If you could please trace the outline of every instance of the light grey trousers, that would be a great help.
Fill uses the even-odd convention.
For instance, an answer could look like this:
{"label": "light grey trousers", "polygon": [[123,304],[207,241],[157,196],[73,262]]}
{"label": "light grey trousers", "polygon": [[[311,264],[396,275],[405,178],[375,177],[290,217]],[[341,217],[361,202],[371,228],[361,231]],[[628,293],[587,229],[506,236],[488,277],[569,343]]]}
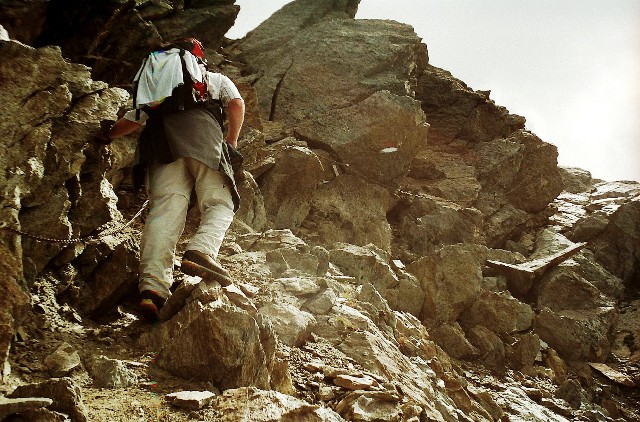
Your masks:
{"label": "light grey trousers", "polygon": [[191,158],[181,158],[171,163],[162,165],[154,164],[149,169],[147,186],[150,200],[150,211],[145,223],[141,243],[140,276],[139,291],[153,290],[166,299],[170,294],[169,289],[173,282],[173,268],[176,246],[184,229],[191,193],[194,187],[197,195],[197,202],[201,215],[200,225],[187,246],[186,250],[196,250],[214,257],[217,256],[226,232],[232,222],[234,214],[231,189],[222,173],[212,169],[199,161]]}

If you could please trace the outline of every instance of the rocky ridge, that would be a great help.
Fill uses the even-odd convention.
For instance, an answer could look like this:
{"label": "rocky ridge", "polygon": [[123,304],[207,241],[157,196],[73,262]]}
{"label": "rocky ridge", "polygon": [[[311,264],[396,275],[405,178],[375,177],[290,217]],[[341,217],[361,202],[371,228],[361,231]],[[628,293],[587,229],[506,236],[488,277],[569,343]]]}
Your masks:
{"label": "rocky ridge", "polygon": [[[293,1],[239,42],[223,39],[239,8],[231,1],[158,2],[154,1],[85,3],[35,0],[20,5],[0,4],[2,32],[0,70],[2,104],[0,127],[3,168],[0,246],[1,281],[0,342],[3,363],[0,417],[12,420],[176,420],[268,421],[639,420],[638,266],[640,251],[640,184],[594,180],[586,171],[557,167],[555,147],[526,130],[525,119],[492,102],[489,91],[474,91],[446,71],[430,65],[426,47],[410,27],[396,22],[354,20],[358,1]],[[135,136],[104,145],[94,136],[127,108],[129,79],[146,47],[162,39],[194,34],[206,44],[209,61],[236,80],[248,105],[248,117],[239,145],[246,158],[241,207],[220,254],[237,283],[227,288],[176,272],[176,288],[157,325],[142,323],[135,309],[140,220],[122,229],[141,207],[144,198],[131,194],[127,174],[133,158]],[[84,242],[50,243],[18,235],[8,227],[50,238],[84,238]],[[184,237],[186,241],[199,216],[192,211]]]}

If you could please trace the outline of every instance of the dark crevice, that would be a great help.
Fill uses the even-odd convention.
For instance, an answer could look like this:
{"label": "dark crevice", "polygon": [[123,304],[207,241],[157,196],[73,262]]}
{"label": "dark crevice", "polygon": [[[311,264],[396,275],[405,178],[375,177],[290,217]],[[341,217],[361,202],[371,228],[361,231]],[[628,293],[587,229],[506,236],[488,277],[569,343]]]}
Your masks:
{"label": "dark crevice", "polygon": [[271,102],[271,108],[269,117],[268,121],[274,121],[275,114],[277,106],[277,101],[282,85],[287,74],[293,65],[293,61],[292,61],[278,82],[274,91]]}
{"label": "dark crevice", "polygon": [[344,165],[337,152],[329,145],[325,143],[305,136],[294,130],[294,136],[298,139],[303,141],[307,144],[310,149],[315,149],[324,151],[331,155],[336,162],[341,165]]}

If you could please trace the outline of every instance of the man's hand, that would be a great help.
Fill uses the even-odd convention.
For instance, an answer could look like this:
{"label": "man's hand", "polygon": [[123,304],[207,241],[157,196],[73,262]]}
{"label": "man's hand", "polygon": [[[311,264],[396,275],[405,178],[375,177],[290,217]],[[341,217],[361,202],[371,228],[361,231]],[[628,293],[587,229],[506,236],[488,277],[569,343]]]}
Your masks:
{"label": "man's hand", "polygon": [[142,125],[140,123],[129,120],[125,118],[121,118],[113,124],[113,126],[105,133],[106,137],[110,143],[113,139],[128,135],[139,129]]}
{"label": "man's hand", "polygon": [[94,136],[97,141],[101,144],[107,145],[113,140],[109,137],[108,133],[114,122],[113,120],[104,120],[100,122],[100,129]]}

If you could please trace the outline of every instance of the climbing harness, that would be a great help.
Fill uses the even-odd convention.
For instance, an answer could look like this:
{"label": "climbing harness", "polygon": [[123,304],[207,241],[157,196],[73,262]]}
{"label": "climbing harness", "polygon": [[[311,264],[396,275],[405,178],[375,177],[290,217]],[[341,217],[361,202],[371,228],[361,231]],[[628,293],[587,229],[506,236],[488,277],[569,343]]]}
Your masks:
{"label": "climbing harness", "polygon": [[146,200],[137,213],[127,222],[115,228],[105,230],[97,234],[69,239],[59,239],[40,236],[25,232],[8,226],[7,222],[0,222],[0,228],[41,242],[69,244],[78,243],[82,243],[103,238],[114,234],[120,232],[131,224],[137,218],[142,214],[143,210],[147,207],[149,200]]}

